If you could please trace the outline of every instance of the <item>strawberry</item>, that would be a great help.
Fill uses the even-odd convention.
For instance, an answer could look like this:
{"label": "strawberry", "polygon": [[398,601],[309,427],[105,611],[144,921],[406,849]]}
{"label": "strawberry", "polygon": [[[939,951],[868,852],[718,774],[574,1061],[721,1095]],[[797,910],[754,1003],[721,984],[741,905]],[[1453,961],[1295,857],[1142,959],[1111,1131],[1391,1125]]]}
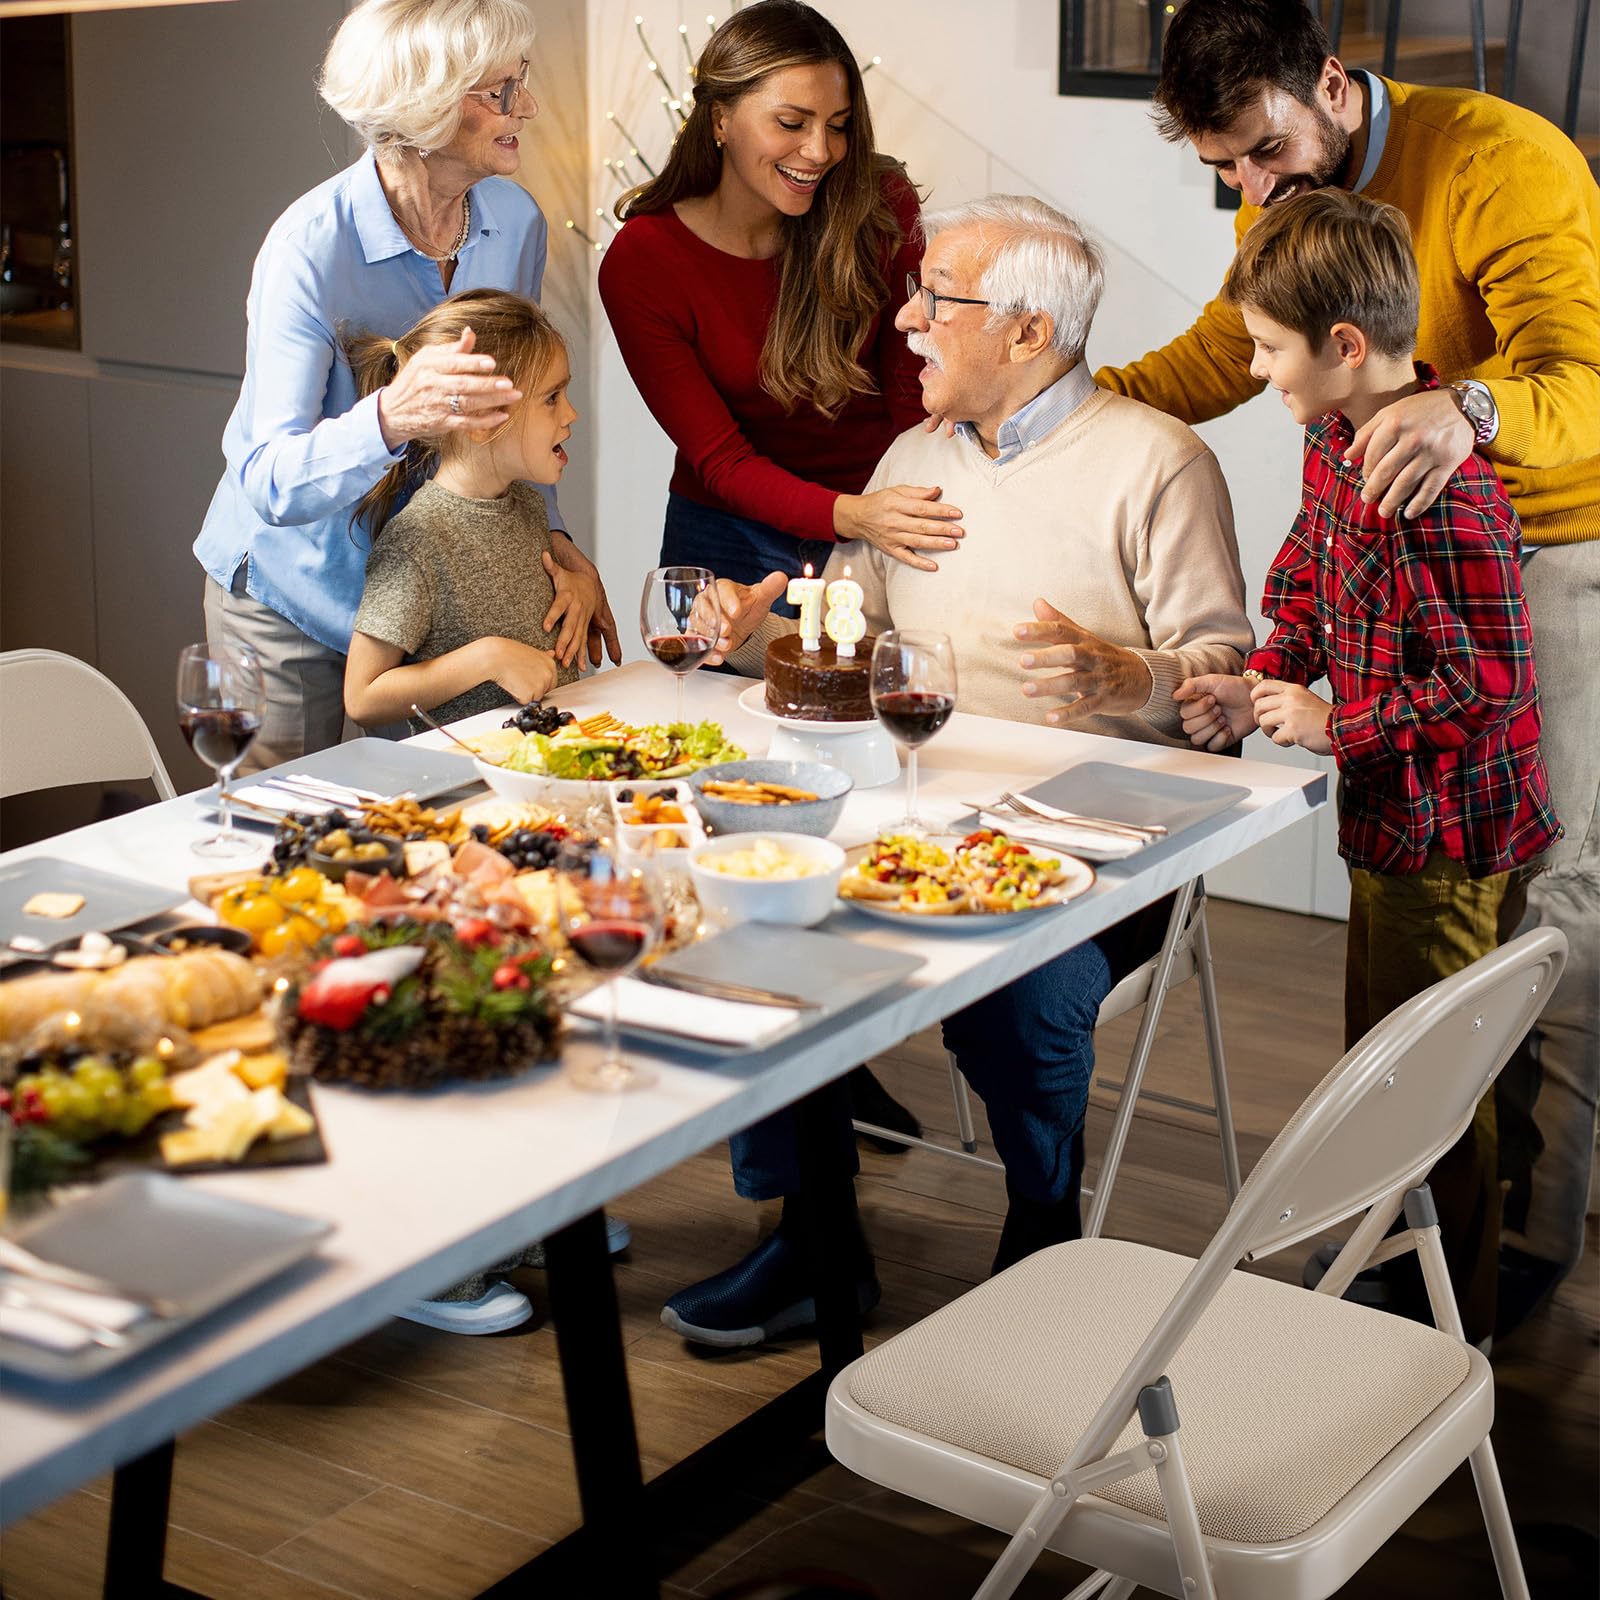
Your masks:
{"label": "strawberry", "polygon": [[452,929],[460,943],[469,949],[484,945],[498,945],[500,941],[500,930],[488,917],[465,917]]}
{"label": "strawberry", "polygon": [[306,983],[299,996],[297,1010],[302,1020],[339,1031],[347,1031],[357,1024],[369,1006],[387,1000],[394,985],[417,968],[425,953],[419,946],[400,946],[333,961]]}
{"label": "strawberry", "polygon": [[356,957],[366,953],[366,944],[362,937],[355,933],[343,933],[335,939],[331,947],[334,955],[341,958]]}

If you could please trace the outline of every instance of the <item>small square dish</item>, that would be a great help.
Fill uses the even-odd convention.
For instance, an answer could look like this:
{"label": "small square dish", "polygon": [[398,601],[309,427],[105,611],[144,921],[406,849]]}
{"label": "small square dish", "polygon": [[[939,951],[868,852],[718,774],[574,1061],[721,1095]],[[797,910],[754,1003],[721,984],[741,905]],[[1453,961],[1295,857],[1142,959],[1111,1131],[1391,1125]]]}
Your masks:
{"label": "small square dish", "polygon": [[[16,1242],[47,1262],[106,1280],[129,1298],[171,1302],[175,1315],[142,1314],[127,1324],[119,1342],[107,1347],[85,1336],[65,1346],[30,1341],[5,1331],[9,1313],[18,1312],[14,1326],[26,1321],[26,1311],[0,1302],[0,1366],[49,1381],[72,1381],[95,1375],[128,1359],[259,1286],[311,1253],[334,1230],[331,1223],[230,1198],[157,1173],[130,1173],[109,1180],[58,1206],[17,1233]],[[25,1294],[27,1279],[3,1278],[16,1286]]]}
{"label": "small square dish", "polygon": [[617,841],[624,850],[663,856],[682,856],[706,838],[704,825],[694,803],[694,793],[686,782],[672,781],[623,785],[613,789],[610,798],[617,829]]}

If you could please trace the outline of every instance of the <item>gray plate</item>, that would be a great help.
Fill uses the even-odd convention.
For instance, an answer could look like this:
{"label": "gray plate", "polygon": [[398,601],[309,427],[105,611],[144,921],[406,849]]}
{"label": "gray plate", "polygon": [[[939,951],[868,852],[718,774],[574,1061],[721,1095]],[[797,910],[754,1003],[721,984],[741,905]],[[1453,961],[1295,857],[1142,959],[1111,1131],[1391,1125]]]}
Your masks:
{"label": "gray plate", "polygon": [[309,1254],[334,1228],[330,1222],[290,1214],[208,1192],[161,1174],[141,1173],[113,1178],[53,1211],[17,1233],[17,1242],[47,1261],[101,1277],[133,1295],[147,1295],[175,1301],[181,1314],[170,1318],[145,1317],[127,1329],[127,1344],[114,1350],[93,1345],[65,1353],[0,1336],[0,1365],[44,1379],[80,1379],[122,1362],[240,1296]]}
{"label": "gray plate", "polygon": [[[243,789],[275,776],[285,777],[290,773],[305,773],[329,782],[353,786],[389,796],[410,792],[421,803],[479,781],[472,759],[464,754],[365,736],[317,751],[290,762],[236,779],[233,787]],[[287,794],[282,797],[281,812],[317,810],[316,805]],[[266,819],[241,810],[234,813],[235,824],[254,822],[270,826]],[[201,801],[215,811],[216,792],[215,785]]]}
{"label": "gray plate", "polygon": [[[1147,826],[1161,825],[1168,835],[1114,860],[1136,859],[1148,850],[1163,847],[1185,831],[1233,807],[1250,794],[1248,787],[1110,763],[1086,761],[1022,791],[1024,797],[1089,816]],[[1074,852],[1092,860],[1104,859],[1090,848]],[[1015,821],[1018,836],[1027,834],[1026,818]],[[977,826],[976,813],[954,826]]]}
{"label": "gray plate", "polygon": [[[90,931],[104,932],[132,924],[172,908],[187,898],[187,891],[129,879],[50,857],[32,857],[0,866],[0,938],[8,941],[22,934],[51,946],[78,938]],[[72,917],[54,918],[25,914],[22,907],[36,892],[80,893],[85,903]]]}
{"label": "gray plate", "polygon": [[[662,959],[654,970],[733,982],[779,992],[817,1003],[820,1009],[795,1013],[794,1025],[766,1041],[763,1051],[824,1023],[859,1002],[895,984],[925,964],[920,957],[880,950],[838,936],[810,930],[746,923],[706,939]],[[721,1054],[742,1054],[746,1048],[623,1023],[623,1032],[677,1046]]]}

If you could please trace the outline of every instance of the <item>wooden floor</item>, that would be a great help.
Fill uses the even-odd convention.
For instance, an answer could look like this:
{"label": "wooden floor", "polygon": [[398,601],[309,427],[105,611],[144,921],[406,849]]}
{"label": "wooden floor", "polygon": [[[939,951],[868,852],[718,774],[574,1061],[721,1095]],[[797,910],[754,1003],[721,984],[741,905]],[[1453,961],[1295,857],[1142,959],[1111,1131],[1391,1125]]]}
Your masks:
{"label": "wooden floor", "polygon": [[[398,1321],[184,1437],[179,1447],[167,1573],[177,1583],[228,1600],[471,1596],[575,1525],[576,1513],[563,1404],[540,1274],[519,1278],[541,1310],[534,1324],[507,1336],[467,1340]],[[618,1279],[641,1446],[651,1475],[730,1425],[811,1367],[814,1353],[802,1343],[748,1353],[695,1354],[658,1323],[663,1297],[743,1253],[767,1219],[733,1196],[720,1148],[693,1159],[618,1204],[635,1237]],[[1495,1440],[1535,1597],[1596,1594],[1598,1273],[1592,1216],[1589,1253],[1551,1306],[1495,1351],[1499,1400]],[[799,1489],[770,1496],[749,1476],[723,1492],[747,1502],[751,1520],[735,1534],[677,1564],[668,1594],[712,1596],[738,1583],[803,1568],[835,1570],[885,1600],[934,1600],[969,1595],[998,1546],[996,1537],[829,1466]],[[1246,1170],[1338,1054],[1342,924],[1217,903],[1212,920],[1242,1160]],[[997,1175],[921,1152],[898,1157],[864,1154],[859,1197],[885,1292],[867,1337],[880,1340],[956,1296],[986,1274],[1005,1200]],[[1112,1212],[1111,1232],[1197,1253],[1224,1213],[1215,1139],[1195,1114],[1151,1105],[1136,1120]],[[1468,1477],[1453,1478],[1344,1592],[1359,1597],[1472,1597],[1498,1594]],[[0,1579],[10,1600],[86,1600],[99,1592],[108,1504],[101,1481],[10,1530],[0,1548]],[[1150,1086],[1193,1101],[1204,1098],[1204,1056],[1193,984],[1169,1001]],[[936,1130],[954,1124],[938,1039],[924,1034],[878,1064],[882,1078]],[[1070,1562],[1043,1560],[1022,1593],[1058,1597],[1076,1580]],[[1101,1032],[1104,1075],[1119,1079],[1134,1031],[1128,1020]],[[1097,1088],[1090,1120],[1091,1163],[1107,1130],[1109,1099]],[[1265,1268],[1295,1278],[1300,1253]]]}

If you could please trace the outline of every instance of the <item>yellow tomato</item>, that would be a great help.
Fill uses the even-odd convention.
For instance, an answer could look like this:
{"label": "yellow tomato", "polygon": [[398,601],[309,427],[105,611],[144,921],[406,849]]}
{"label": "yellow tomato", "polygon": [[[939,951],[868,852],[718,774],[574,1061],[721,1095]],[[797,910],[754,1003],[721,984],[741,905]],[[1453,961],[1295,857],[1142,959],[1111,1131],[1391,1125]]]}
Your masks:
{"label": "yellow tomato", "polygon": [[218,914],[223,922],[258,935],[271,928],[282,919],[283,909],[277,901],[257,888],[247,885],[227,892],[219,903]]}
{"label": "yellow tomato", "polygon": [[270,893],[282,905],[295,905],[316,901],[321,898],[324,880],[315,868],[300,865],[270,884]]}

